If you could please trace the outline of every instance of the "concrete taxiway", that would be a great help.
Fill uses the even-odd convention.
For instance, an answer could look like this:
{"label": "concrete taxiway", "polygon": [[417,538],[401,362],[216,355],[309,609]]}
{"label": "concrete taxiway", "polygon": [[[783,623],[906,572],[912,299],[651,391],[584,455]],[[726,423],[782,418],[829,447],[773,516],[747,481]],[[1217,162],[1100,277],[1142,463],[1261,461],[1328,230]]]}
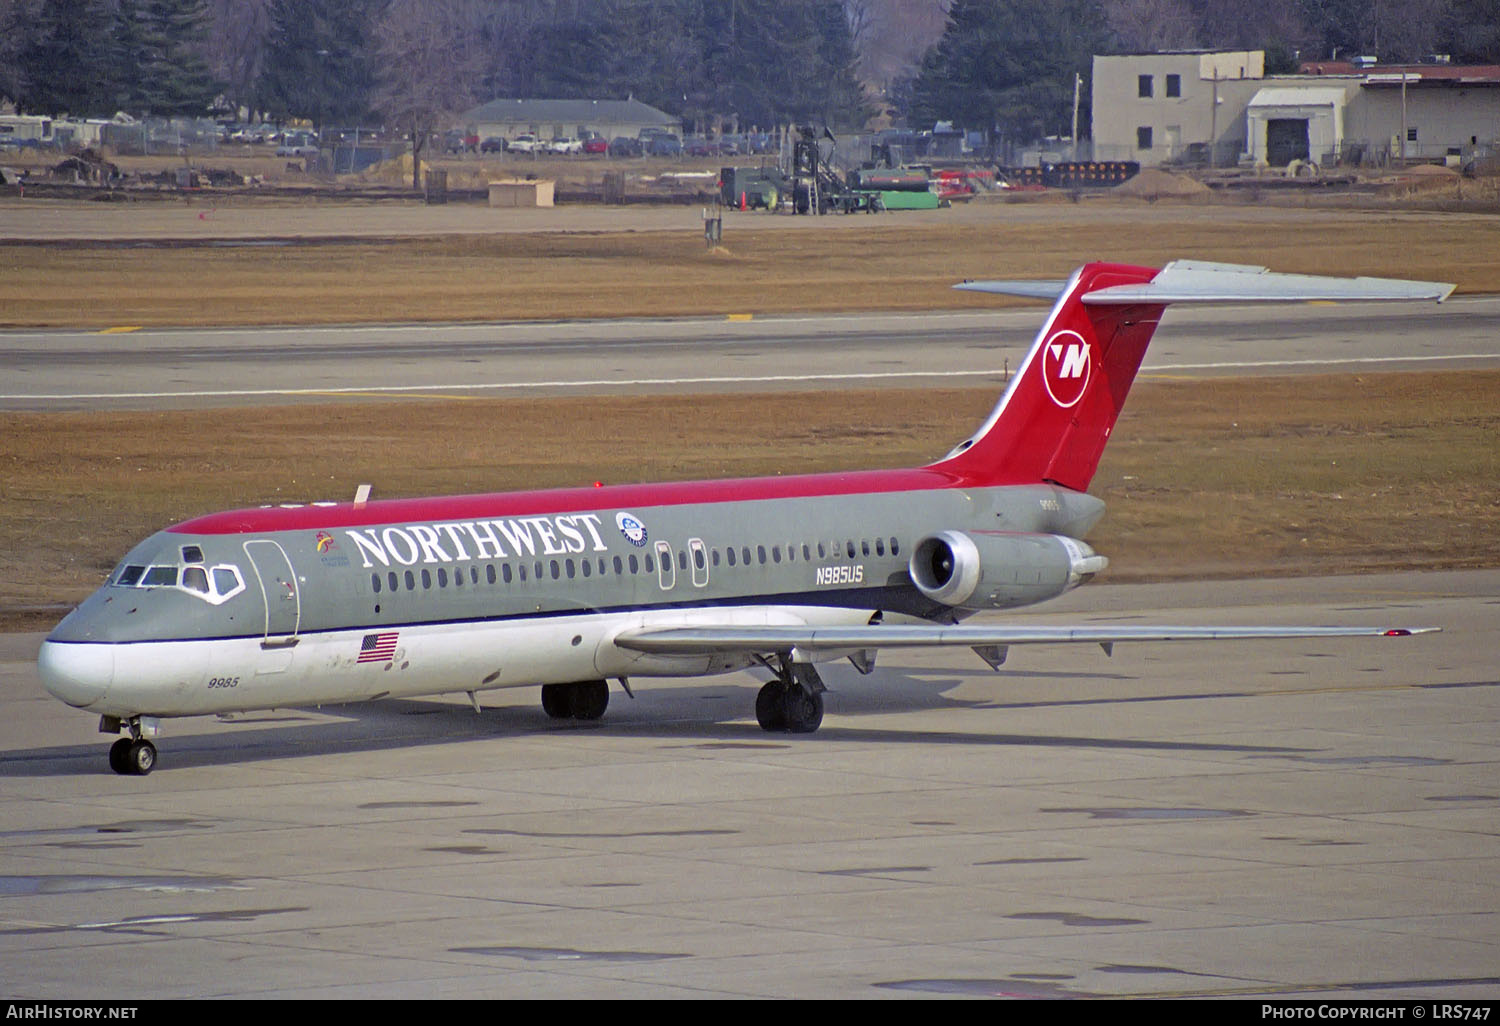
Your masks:
{"label": "concrete taxiway", "polygon": [[754,723],[750,675],[638,686],[635,702],[616,689],[603,722],[560,726],[546,719],[533,690],[489,694],[479,716],[462,696],[168,722],[158,771],[146,778],[114,777],[92,719],[43,694],[33,665],[38,636],[0,637],[0,984],[7,997],[135,1000],[161,997],[1192,996],[1489,999],[1500,997],[1500,672],[1500,571],[1082,588],[1024,620],[1148,623],[1344,623],[1442,626],[1443,633],[1410,638],[1121,646],[1108,659],[1094,646],[1017,649],[999,674],[966,651],[883,654],[874,676],[831,667],[825,726],[812,736],[765,735]]}
{"label": "concrete taxiway", "polygon": [[[637,393],[657,391],[824,390],[831,388],[994,383],[1018,367],[1047,314],[1046,304],[1021,308],[926,313],[487,324],[427,324],[273,328],[155,329],[117,333],[69,330],[0,332],[0,364],[8,369],[0,389],[0,409],[162,408],[316,401],[351,398]],[[1486,368],[1500,365],[1500,297],[1474,295],[1436,304],[1350,304],[1169,310],[1143,366],[1143,375],[1238,375]]]}

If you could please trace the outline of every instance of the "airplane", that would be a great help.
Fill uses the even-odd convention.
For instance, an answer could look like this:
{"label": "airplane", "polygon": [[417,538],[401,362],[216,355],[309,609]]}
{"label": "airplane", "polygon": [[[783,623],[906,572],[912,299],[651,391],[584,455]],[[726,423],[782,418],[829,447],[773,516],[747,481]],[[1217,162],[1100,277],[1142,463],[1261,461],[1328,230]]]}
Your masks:
{"label": "airplane", "polygon": [[606,712],[611,678],[631,697],[634,678],[699,676],[759,667],[771,675],[755,699],[757,721],[768,732],[810,733],[823,721],[825,687],[815,664],[844,657],[868,674],[880,648],[964,646],[998,669],[1012,645],[1126,642],[1406,635],[1436,628],[1324,626],[1022,626],[962,624],[974,612],[1022,607],[1058,596],[1104,571],[1108,561],[1082,540],[1105,511],[1087,489],[1162,313],[1170,304],[1361,300],[1444,300],[1452,284],[1272,273],[1263,267],[1178,260],[1160,269],[1102,262],[1083,265],[1065,281],[969,281],[956,288],[1053,300],[1051,312],[992,413],[974,434],[936,462],[916,468],[373,501],[364,485],[352,502],[288,504],[204,515],[169,527],[133,547],[101,587],[64,618],[42,644],[37,665],[47,691],[69,705],[100,715],[100,732],[119,735],[108,756],[115,773],[145,775],[157,764],[156,737],[163,718],[465,692],[477,712],[481,690],[540,686],[543,710],[554,719],[596,720]]}

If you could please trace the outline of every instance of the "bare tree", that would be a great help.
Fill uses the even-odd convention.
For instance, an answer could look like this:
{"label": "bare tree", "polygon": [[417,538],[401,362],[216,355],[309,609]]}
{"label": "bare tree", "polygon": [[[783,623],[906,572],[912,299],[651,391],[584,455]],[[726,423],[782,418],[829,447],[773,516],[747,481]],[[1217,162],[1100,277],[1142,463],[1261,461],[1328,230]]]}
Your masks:
{"label": "bare tree", "polygon": [[374,31],[380,67],[375,99],[376,108],[407,135],[412,147],[414,190],[421,187],[422,153],[433,133],[452,117],[473,103],[476,87],[483,65],[477,41],[464,28],[472,23],[470,5],[466,0],[391,0]]}
{"label": "bare tree", "polygon": [[236,108],[252,106],[256,80],[260,73],[271,25],[271,0],[209,0],[205,46],[205,55],[214,77],[225,85],[226,97]]}
{"label": "bare tree", "polygon": [[1199,45],[1194,15],[1185,0],[1106,0],[1103,6],[1106,19],[1120,46],[1125,50],[1151,52],[1174,49],[1190,49]]}

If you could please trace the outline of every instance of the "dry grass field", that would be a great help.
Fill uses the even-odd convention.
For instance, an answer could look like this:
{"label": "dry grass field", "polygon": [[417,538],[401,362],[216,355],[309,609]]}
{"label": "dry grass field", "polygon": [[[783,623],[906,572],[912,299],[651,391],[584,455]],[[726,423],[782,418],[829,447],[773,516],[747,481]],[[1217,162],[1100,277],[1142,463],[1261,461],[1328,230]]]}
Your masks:
{"label": "dry grass field", "polygon": [[1199,259],[1261,263],[1283,271],[1418,277],[1457,282],[1462,292],[1500,292],[1500,254],[1494,217],[1431,214],[1398,216],[1308,211],[1295,218],[1258,216],[1255,209],[1190,207],[1142,210],[1138,221],[1056,206],[1057,217],[1008,217],[1004,208],[966,223],[907,226],[893,214],[867,224],[841,217],[838,231],[780,230],[749,214],[725,228],[725,246],[709,252],[697,231],[499,233],[271,247],[0,246],[0,326],[74,326],[388,322],[434,320],[499,320],[822,311],[994,308],[996,299],[953,292],[953,283],[972,277],[1061,277],[1086,260],[1102,257],[1151,265],[1186,255]]}
{"label": "dry grass field", "polygon": [[[841,219],[836,231],[788,230],[749,218],[726,228],[726,247],[710,254],[695,230],[490,232],[272,248],[0,245],[0,322],[9,326],[407,321],[953,308],[994,303],[949,288],[967,276],[1053,277],[1092,257],[1151,263],[1181,256],[1266,264],[1282,270],[1455,280],[1465,292],[1500,292],[1495,216],[1402,211],[1274,210],[1224,205],[1066,204],[962,213],[949,220]],[[216,508],[350,496],[366,480],[383,496],[897,465],[933,460],[972,430],[997,398],[991,390],[847,391],[834,406],[795,395],[377,402],[189,412],[0,414],[0,628],[41,627],[92,588],[133,542],[164,525]],[[1496,454],[1500,373],[1482,372],[1139,383],[1092,489],[1111,506],[1092,542],[1113,560],[1110,579],[1315,573],[1379,568],[1489,566],[1500,564],[1500,460]],[[524,448],[494,444],[505,437],[534,439]],[[650,454],[622,466],[620,452]],[[345,216],[379,217],[372,207]]]}

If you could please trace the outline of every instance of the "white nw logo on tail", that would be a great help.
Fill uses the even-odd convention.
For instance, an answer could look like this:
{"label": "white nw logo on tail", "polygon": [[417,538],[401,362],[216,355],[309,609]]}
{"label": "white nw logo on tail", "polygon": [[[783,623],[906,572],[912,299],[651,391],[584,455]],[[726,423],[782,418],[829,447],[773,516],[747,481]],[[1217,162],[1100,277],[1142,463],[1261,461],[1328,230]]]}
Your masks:
{"label": "white nw logo on tail", "polygon": [[1063,348],[1060,344],[1053,343],[1050,347],[1054,361],[1061,359],[1061,363],[1057,373],[1060,378],[1076,378],[1082,376],[1087,368],[1088,356],[1086,344],[1074,343],[1067,346],[1066,356],[1062,356]]}
{"label": "white nw logo on tail", "polygon": [[1089,344],[1078,332],[1065,329],[1057,332],[1047,340],[1043,354],[1042,381],[1049,395],[1058,406],[1068,409],[1078,403],[1087,390],[1091,374],[1091,353]]}

